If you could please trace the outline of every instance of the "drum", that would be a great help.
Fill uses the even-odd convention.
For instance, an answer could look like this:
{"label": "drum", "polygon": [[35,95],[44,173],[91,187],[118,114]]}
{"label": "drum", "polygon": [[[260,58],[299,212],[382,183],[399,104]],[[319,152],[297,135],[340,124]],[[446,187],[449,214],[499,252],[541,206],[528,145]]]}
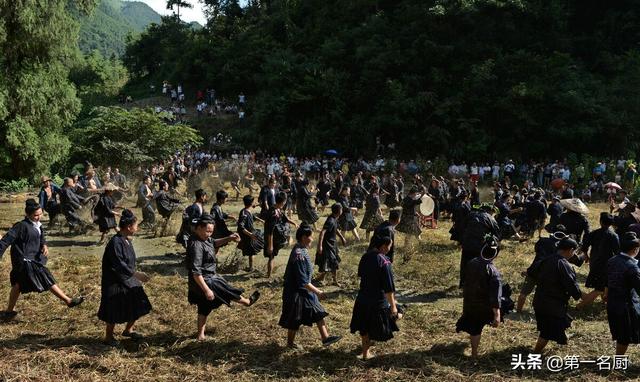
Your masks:
{"label": "drum", "polygon": [[423,195],[421,199],[422,201],[420,205],[420,213],[424,216],[429,216],[433,213],[435,208],[435,204],[432,198],[427,195]]}

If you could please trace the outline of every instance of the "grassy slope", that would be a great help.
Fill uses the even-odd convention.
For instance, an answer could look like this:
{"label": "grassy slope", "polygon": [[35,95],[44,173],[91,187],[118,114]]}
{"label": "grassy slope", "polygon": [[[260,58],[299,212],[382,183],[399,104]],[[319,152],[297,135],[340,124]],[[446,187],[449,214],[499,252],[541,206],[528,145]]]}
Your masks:
{"label": "grassy slope", "polygon": [[[124,340],[120,349],[108,349],[99,343],[104,326],[95,316],[100,300],[100,260],[103,249],[92,245],[99,237],[95,234],[73,238],[51,235],[51,270],[64,290],[74,294],[81,290],[89,299],[79,309],[69,310],[48,294],[22,296],[18,303],[19,319],[3,325],[0,334],[0,376],[8,380],[73,380],[170,381],[221,380],[247,381],[264,380],[341,380],[368,381],[387,380],[494,381],[527,379],[574,380],[637,379],[638,368],[634,367],[625,374],[608,374],[583,366],[580,370],[555,374],[544,371],[516,372],[510,370],[511,353],[527,353],[537,336],[529,302],[529,313],[508,316],[508,321],[498,329],[486,328],[480,348],[485,354],[477,366],[464,355],[468,340],[465,335],[454,333],[455,323],[461,312],[461,298],[457,286],[459,251],[448,239],[449,222],[444,222],[438,230],[427,232],[408,263],[394,265],[400,300],[411,304],[396,338],[375,348],[380,357],[366,364],[355,359],[360,338],[347,332],[357,286],[356,265],[365,245],[357,244],[341,249],[343,262],[340,276],[344,290],[327,287],[330,297],[324,304],[330,315],[328,322],[333,333],[345,335],[344,340],[328,350],[321,348],[315,328],[305,328],[299,335],[299,341],[308,351],[300,353],[284,350],[285,331],[277,326],[280,309],[281,285],[285,256],[279,256],[275,281],[270,282],[241,272],[228,276],[229,280],[249,291],[259,287],[263,294],[261,301],[253,308],[223,307],[213,312],[209,319],[210,342],[198,343],[192,339],[195,332],[195,309],[186,302],[186,278],[178,257],[164,255],[178,250],[170,237],[153,239],[141,234],[134,243],[139,257],[139,268],[152,274],[154,279],[145,286],[155,310],[139,322],[138,329],[149,337],[140,345]],[[568,347],[550,346],[551,354],[580,356],[591,359],[613,351],[603,306],[598,304],[584,312],[570,312],[575,318]],[[504,276],[517,290],[522,279],[519,274],[532,260],[532,244],[509,243],[496,261]],[[21,216],[21,204],[0,204],[0,233]],[[10,263],[7,255],[0,265],[0,295],[8,296]],[[221,251],[223,262],[236,249],[228,246]],[[232,202],[226,209],[235,215],[241,206]],[[631,362],[638,359],[638,347],[630,347]],[[592,209],[590,218],[593,223],[601,206]],[[584,267],[578,271],[582,283],[588,269]],[[264,266],[263,259],[258,257],[257,266]]]}

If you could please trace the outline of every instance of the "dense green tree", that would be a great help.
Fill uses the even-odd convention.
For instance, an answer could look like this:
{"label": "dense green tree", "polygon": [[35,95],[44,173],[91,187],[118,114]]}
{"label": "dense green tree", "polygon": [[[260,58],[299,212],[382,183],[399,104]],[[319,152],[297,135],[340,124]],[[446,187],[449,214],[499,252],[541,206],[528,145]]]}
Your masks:
{"label": "dense green tree", "polygon": [[63,130],[72,124],[81,107],[73,86],[68,78],[71,57],[76,57],[78,26],[71,16],[71,11],[85,11],[94,4],[88,0],[68,2],[64,0],[30,0],[20,1],[0,0],[0,91],[0,139],[4,143],[0,149],[0,177],[8,178],[27,177],[32,178],[48,170],[50,165],[65,158],[69,148],[69,141]]}
{"label": "dense green tree", "polygon": [[197,145],[202,144],[202,139],[195,130],[186,125],[180,124],[169,124],[164,120],[168,115],[156,113],[152,110],[136,109],[127,110],[119,107],[99,107],[94,109],[88,117],[78,123],[70,135],[74,143],[72,156],[80,160],[89,160],[95,164],[115,165],[130,169],[147,162],[162,160],[188,144]]}
{"label": "dense green tree", "polygon": [[206,28],[193,32],[175,20],[166,19],[162,25],[141,35],[127,50],[127,65],[139,81],[168,79],[185,83],[191,88],[214,87],[219,93],[233,98],[241,91],[248,95],[250,109],[241,132],[247,144],[268,149],[289,150],[300,153],[317,153],[330,145],[352,155],[371,154],[376,136],[397,144],[398,155],[432,157],[439,155],[468,159],[488,159],[495,156],[536,157],[564,155],[568,151],[615,155],[637,150],[640,92],[640,45],[640,13],[637,0],[610,2],[589,1],[491,0],[260,0],[241,2],[234,0],[203,0],[209,20]]}
{"label": "dense green tree", "polygon": [[75,86],[82,103],[82,109],[81,118],[97,106],[114,103],[129,78],[128,72],[121,62],[114,57],[108,59],[103,57],[100,51],[96,50],[85,56],[80,56],[75,60],[70,72],[69,76],[72,82]]}

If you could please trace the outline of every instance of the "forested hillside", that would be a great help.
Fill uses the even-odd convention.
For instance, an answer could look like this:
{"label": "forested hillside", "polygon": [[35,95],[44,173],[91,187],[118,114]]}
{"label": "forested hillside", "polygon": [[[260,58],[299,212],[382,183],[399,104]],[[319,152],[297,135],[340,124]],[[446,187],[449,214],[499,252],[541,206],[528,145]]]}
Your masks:
{"label": "forested hillside", "polygon": [[139,81],[168,79],[188,84],[191,89],[213,86],[219,94],[235,95],[242,91],[248,96],[250,110],[243,131],[252,133],[254,145],[302,153],[332,147],[354,154],[369,154],[377,136],[397,144],[399,154],[467,158],[488,158],[497,153],[525,158],[563,155],[568,151],[615,155],[636,151],[640,120],[640,15],[637,1],[604,2],[592,0],[547,1],[527,0],[363,0],[249,1],[244,8],[238,0],[206,0],[211,13],[210,27],[195,32],[171,19],[145,33],[141,38],[127,47],[126,66]]}
{"label": "forested hillside", "polygon": [[81,26],[79,40],[79,45],[82,51],[87,53],[97,49],[105,58],[113,55],[120,56],[124,53],[127,34],[140,34],[150,23],[160,23],[162,17],[146,4],[141,2],[131,2],[119,0],[100,0],[99,4],[89,16],[79,16]]}

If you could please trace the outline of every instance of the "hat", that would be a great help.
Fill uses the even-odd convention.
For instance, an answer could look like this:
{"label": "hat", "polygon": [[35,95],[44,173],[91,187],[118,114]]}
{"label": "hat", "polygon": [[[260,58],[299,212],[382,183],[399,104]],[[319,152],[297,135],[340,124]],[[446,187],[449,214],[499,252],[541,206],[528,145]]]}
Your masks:
{"label": "hat", "polygon": [[589,210],[588,208],[581,200],[577,198],[572,198],[574,199],[564,199],[560,201],[561,205],[565,208],[571,211],[573,211],[584,215],[588,214]]}
{"label": "hat", "polygon": [[46,176],[42,176],[41,179],[41,183],[45,183],[45,182],[53,180],[50,177]]}
{"label": "hat", "polygon": [[107,183],[103,188],[104,191],[114,191],[118,189],[118,187],[112,183]]}
{"label": "hat", "polygon": [[578,243],[573,239],[569,237],[565,237],[558,242],[557,247],[558,249],[563,250],[571,249],[574,250],[578,248]]}

